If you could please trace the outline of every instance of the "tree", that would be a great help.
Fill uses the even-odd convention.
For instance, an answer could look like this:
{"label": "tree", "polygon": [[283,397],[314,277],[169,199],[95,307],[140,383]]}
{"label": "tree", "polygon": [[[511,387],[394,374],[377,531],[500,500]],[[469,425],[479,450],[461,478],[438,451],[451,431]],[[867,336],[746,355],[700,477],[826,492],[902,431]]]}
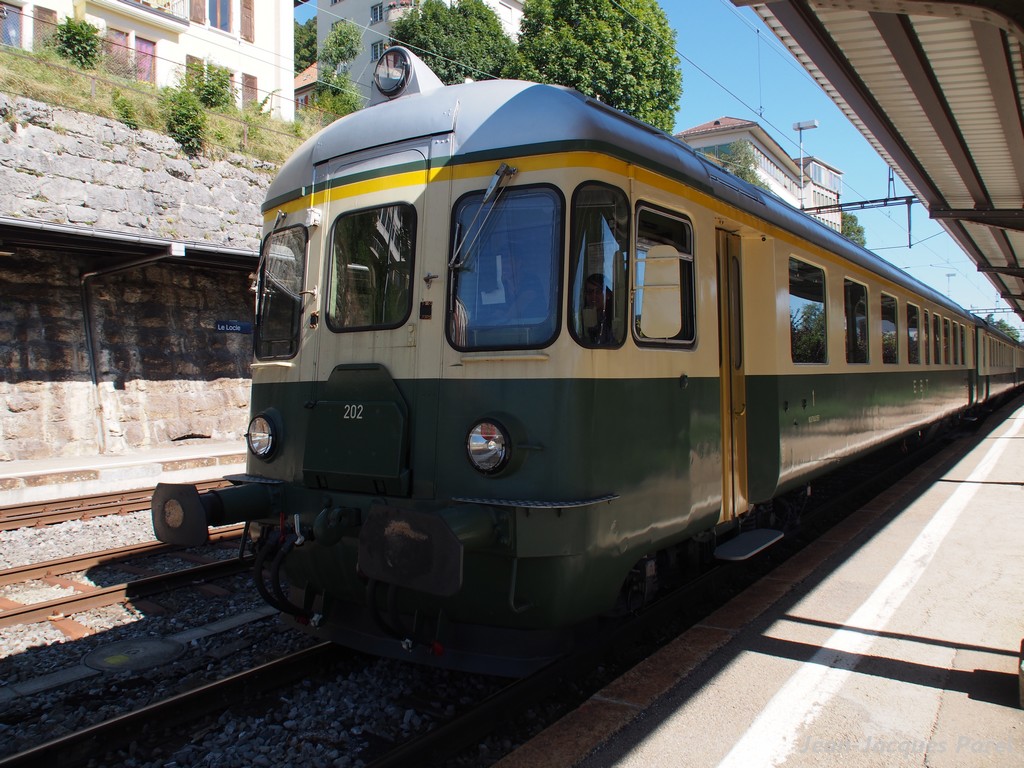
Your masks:
{"label": "tree", "polygon": [[993,326],[1014,340],[1020,342],[1020,334],[1018,329],[1009,324],[1005,319],[995,319],[993,314],[989,313],[985,318],[986,322]]}
{"label": "tree", "polygon": [[426,0],[418,8],[414,8],[392,24],[391,41],[395,44],[406,46],[424,60],[444,83],[453,84],[463,82],[467,77],[475,80],[516,76],[520,68],[517,46],[505,33],[498,17],[482,0],[458,0],[450,7],[441,0]]}
{"label": "tree", "polygon": [[866,234],[863,226],[859,224],[859,220],[855,215],[844,212],[841,214],[842,222],[842,234],[856,244],[863,247],[866,246]]}
{"label": "tree", "polygon": [[353,60],[362,50],[362,34],[360,28],[346,20],[333,25],[319,52],[318,79],[313,94],[313,101],[318,108],[341,117],[362,107],[360,95],[347,72],[337,72],[340,66]]}
{"label": "tree", "polygon": [[526,0],[520,30],[519,49],[523,62],[522,76],[527,79],[570,86],[666,131],[673,130],[675,112],[682,89],[682,78],[675,46],[675,34],[656,0]]}
{"label": "tree", "polygon": [[294,21],[294,71],[297,75],[302,72],[317,60],[317,18],[313,16],[303,24]]}

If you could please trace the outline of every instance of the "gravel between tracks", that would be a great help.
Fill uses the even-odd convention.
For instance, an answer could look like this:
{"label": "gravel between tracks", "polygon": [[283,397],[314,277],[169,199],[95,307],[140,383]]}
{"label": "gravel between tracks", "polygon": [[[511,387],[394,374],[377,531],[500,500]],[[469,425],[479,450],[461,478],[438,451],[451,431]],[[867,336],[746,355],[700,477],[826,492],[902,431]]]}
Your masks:
{"label": "gravel between tracks", "polygon": [[[116,641],[143,638],[166,638],[232,616],[265,609],[248,572],[217,584],[226,588],[223,595],[211,597],[186,588],[156,598],[156,604],[116,606],[80,613],[73,618],[94,632],[81,640],[69,640],[51,621],[0,629],[0,758],[77,729],[313,644],[314,638],[281,624],[276,615],[251,621],[237,628],[191,640],[174,662],[136,671],[99,672],[61,686],[25,695],[13,695],[59,671],[80,670],[88,653]],[[241,702],[216,719],[186,725],[174,739],[153,743],[141,740],[112,752],[94,765],[148,768],[186,766],[360,766],[389,745],[432,726],[439,720],[470,707],[505,684],[501,679],[439,671],[393,661],[347,654],[324,679],[310,680],[253,701]],[[0,568],[28,564],[153,540],[148,511],[0,532]],[[464,766],[488,766],[521,739],[506,735],[479,745],[478,753],[458,760]],[[38,592],[32,599],[49,599],[62,589],[35,582],[29,587],[10,589],[2,596],[18,601],[21,588]],[[116,571],[104,566],[76,576],[99,586],[115,582]]]}

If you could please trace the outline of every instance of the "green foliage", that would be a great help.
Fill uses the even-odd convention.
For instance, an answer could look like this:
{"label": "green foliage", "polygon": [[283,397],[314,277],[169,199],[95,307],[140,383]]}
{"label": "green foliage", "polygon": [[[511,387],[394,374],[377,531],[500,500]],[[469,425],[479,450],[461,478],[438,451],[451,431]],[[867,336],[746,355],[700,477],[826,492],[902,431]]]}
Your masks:
{"label": "green foliage", "polygon": [[186,69],[184,87],[197,96],[202,105],[211,109],[231,107],[234,103],[235,96],[231,83],[231,73],[227,68],[207,62],[191,62]]}
{"label": "green foliage", "polygon": [[[0,51],[0,92],[14,93],[56,106],[129,122],[134,112],[138,128],[167,133],[168,122],[161,92],[154,87],[129,79],[114,84],[115,77],[95,78],[75,68],[69,69],[52,47],[36,53]],[[326,124],[315,110],[299,113],[295,122],[285,122],[268,115],[261,117],[258,131],[243,135],[245,117],[242,112],[232,107],[205,113],[205,131],[201,148],[204,154],[218,155],[239,150],[273,164],[282,164],[300,143]],[[121,93],[116,100],[121,106],[115,106],[115,90]]]}
{"label": "green foliage", "polygon": [[426,0],[421,6],[415,8],[392,24],[391,39],[395,44],[404,45],[421,57],[444,83],[453,84],[462,82],[468,77],[476,80],[517,76],[521,69],[516,43],[505,34],[498,16],[481,0],[458,0],[450,7],[441,0]]}
{"label": "green foliage", "polygon": [[358,110],[361,106],[361,100],[358,90],[346,73],[337,74],[328,72],[320,75],[313,94],[313,102],[316,108],[332,115],[334,119]]}
{"label": "green foliage", "polygon": [[864,227],[859,224],[859,220],[855,215],[844,212],[841,214],[842,228],[842,234],[847,238],[858,245],[866,247],[866,235]]}
{"label": "green foliage", "polygon": [[58,55],[84,69],[95,69],[99,61],[102,50],[102,42],[97,28],[88,22],[68,17],[56,27],[51,41]]}
{"label": "green foliage", "polygon": [[1021,341],[1020,334],[1017,328],[1013,326],[1005,320],[1001,318],[997,320],[991,312],[985,318],[986,322],[992,325],[997,329],[1001,331],[1017,342]]}
{"label": "green foliage", "polygon": [[206,125],[206,113],[198,95],[185,88],[167,88],[161,94],[161,109],[168,134],[176,140],[187,155],[194,156],[200,154],[205,143]]}
{"label": "green foliage", "polygon": [[346,20],[334,25],[320,50],[317,83],[313,93],[313,102],[317,108],[338,117],[348,114],[360,108],[361,102],[359,93],[346,72],[337,73],[338,67],[353,60],[362,51],[362,36],[360,28]]}
{"label": "green foliage", "polygon": [[656,0],[526,0],[519,38],[519,51],[523,61],[522,76],[527,79],[570,86],[666,131],[672,131],[677,103],[682,92],[682,79],[675,47],[675,34]]}
{"label": "green foliage", "polygon": [[333,25],[319,52],[319,69],[321,77],[328,72],[334,72],[340,65],[350,62],[358,56],[363,47],[361,29],[346,19]]}
{"label": "green foliage", "polygon": [[299,74],[317,60],[317,21],[315,15],[301,25],[296,20],[294,23],[294,74]]}
{"label": "green foliage", "polygon": [[121,122],[131,129],[136,130],[140,127],[138,115],[137,111],[133,102],[120,91],[115,89],[112,94],[112,103],[114,110]]}

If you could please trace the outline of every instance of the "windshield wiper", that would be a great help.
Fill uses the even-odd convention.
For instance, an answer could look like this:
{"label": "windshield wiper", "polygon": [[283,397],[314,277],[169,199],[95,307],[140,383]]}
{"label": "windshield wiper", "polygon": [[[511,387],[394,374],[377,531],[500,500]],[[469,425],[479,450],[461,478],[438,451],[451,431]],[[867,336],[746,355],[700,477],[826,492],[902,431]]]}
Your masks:
{"label": "windshield wiper", "polygon": [[[517,173],[517,168],[509,166],[506,162],[502,162],[496,171],[484,194],[480,207],[467,229],[466,238],[472,233],[479,217],[486,207],[486,212],[472,239],[467,246],[465,238],[460,242],[458,238],[448,265],[450,269],[458,270],[463,268],[472,252],[472,248],[483,231],[491,215],[495,209],[508,180]],[[464,251],[466,255],[460,259]]]}

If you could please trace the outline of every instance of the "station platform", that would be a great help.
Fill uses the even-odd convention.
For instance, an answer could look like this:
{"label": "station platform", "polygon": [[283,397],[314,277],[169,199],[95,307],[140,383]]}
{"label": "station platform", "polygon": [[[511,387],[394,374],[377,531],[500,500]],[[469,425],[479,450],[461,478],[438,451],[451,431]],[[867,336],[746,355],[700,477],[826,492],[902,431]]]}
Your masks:
{"label": "station platform", "polygon": [[246,450],[244,438],[234,441],[189,440],[163,447],[114,456],[65,457],[0,463],[0,507],[55,501],[93,495],[153,488],[157,482],[195,483],[219,479],[224,475],[244,473]]}
{"label": "station platform", "polygon": [[958,441],[775,570],[498,763],[499,768],[717,766],[723,768],[893,766],[1024,766],[1024,712],[1021,708],[1021,652],[1024,635],[1024,399],[1018,398],[987,419],[975,436]]}

